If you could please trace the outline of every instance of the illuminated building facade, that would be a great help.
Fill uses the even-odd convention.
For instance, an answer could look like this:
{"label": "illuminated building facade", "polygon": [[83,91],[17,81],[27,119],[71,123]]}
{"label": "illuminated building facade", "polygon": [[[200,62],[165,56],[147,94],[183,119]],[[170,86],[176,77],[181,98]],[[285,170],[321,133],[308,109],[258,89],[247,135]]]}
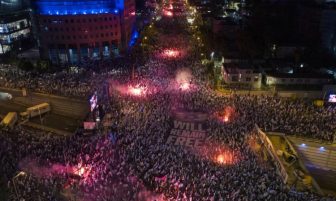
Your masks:
{"label": "illuminated building facade", "polygon": [[31,43],[32,45],[31,22],[30,13],[28,1],[22,0],[2,0],[0,3],[0,55],[6,55],[12,51],[19,51],[30,47]]}
{"label": "illuminated building facade", "polygon": [[120,51],[126,51],[132,39],[132,32],[134,28],[135,20],[135,5],[134,0],[65,0],[61,1],[55,0],[39,0],[35,2],[36,12],[36,16],[38,24],[39,40],[39,44],[42,57],[50,59],[54,63],[79,63],[87,58],[92,59],[107,58],[113,55],[118,55]]}

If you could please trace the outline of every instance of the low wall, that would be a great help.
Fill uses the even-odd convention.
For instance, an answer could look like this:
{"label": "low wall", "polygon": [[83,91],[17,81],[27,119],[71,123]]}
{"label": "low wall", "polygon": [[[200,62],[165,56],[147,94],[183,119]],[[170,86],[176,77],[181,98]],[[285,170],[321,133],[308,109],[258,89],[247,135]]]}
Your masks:
{"label": "low wall", "polygon": [[276,166],[278,175],[282,178],[283,182],[286,184],[288,179],[288,175],[287,172],[278,156],[277,155],[272,143],[264,132],[256,125],[255,126],[257,130],[259,139],[260,139],[265,146],[268,152],[269,156],[273,159],[275,166]]}

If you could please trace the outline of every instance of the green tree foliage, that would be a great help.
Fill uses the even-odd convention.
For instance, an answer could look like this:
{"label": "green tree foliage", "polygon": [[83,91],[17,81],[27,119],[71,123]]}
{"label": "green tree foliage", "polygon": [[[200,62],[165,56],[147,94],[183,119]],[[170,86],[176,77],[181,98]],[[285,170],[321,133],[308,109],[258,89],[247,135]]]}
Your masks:
{"label": "green tree foliage", "polygon": [[40,73],[44,73],[50,71],[50,66],[51,66],[49,61],[45,60],[41,60],[37,61],[37,62],[35,66],[35,70]]}
{"label": "green tree foliage", "polygon": [[24,59],[23,59],[19,61],[18,64],[18,68],[21,69],[25,71],[32,71],[34,69],[34,65],[32,64],[33,63]]}

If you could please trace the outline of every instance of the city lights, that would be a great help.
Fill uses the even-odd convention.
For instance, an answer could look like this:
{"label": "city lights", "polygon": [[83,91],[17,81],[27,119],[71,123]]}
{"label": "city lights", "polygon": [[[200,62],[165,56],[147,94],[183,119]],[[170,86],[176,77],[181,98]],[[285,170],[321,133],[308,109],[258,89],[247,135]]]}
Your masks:
{"label": "city lights", "polygon": [[173,12],[168,10],[164,10],[163,14],[168,17],[172,17],[173,16]]}
{"label": "city lights", "polygon": [[147,88],[142,86],[136,85],[138,86],[129,86],[128,91],[129,94],[135,96],[142,96],[146,95],[146,92]]}
{"label": "city lights", "polygon": [[40,14],[51,15],[71,15],[90,14],[111,13],[118,14],[119,10],[123,10],[124,8],[124,4],[122,0],[115,3],[115,5],[113,1],[104,0],[100,1],[92,0],[85,0],[87,1],[82,0],[77,2],[67,0],[61,1],[56,1],[52,3],[46,0],[38,0],[37,2],[36,0],[37,9]]}
{"label": "city lights", "polygon": [[169,50],[165,50],[164,53],[164,55],[167,57],[177,57],[179,55],[179,51],[177,50],[167,49]]}
{"label": "city lights", "polygon": [[185,83],[181,83],[180,85],[180,89],[183,91],[189,90],[190,88],[190,83],[186,82]]}

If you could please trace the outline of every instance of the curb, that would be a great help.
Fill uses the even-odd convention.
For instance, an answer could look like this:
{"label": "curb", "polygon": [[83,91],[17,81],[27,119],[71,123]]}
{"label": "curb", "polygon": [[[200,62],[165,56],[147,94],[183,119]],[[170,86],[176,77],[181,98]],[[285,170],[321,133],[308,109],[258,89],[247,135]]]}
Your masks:
{"label": "curb", "polygon": [[[30,93],[35,95],[38,96],[42,96],[50,98],[54,98],[66,100],[74,101],[74,102],[87,103],[87,101],[81,100],[85,98],[81,98],[75,99],[77,98],[72,98],[61,96],[49,94],[47,94],[36,92],[30,92]],[[23,90],[12,88],[0,87],[0,90],[11,91],[20,92]]]}

